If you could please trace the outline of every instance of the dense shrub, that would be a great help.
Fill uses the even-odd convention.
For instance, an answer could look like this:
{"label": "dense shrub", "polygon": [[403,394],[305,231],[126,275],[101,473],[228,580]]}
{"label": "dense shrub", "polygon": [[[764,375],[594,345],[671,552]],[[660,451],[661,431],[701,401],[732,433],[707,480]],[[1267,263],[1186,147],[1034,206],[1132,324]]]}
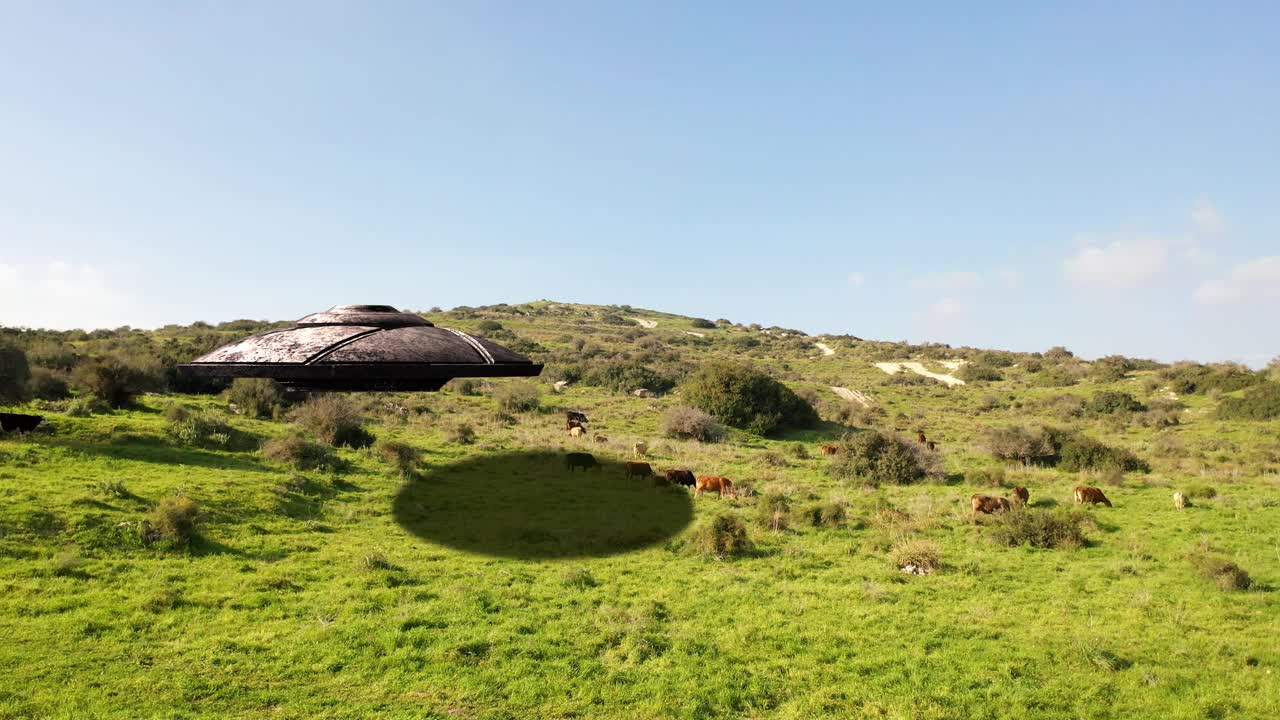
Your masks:
{"label": "dense shrub", "polygon": [[477,437],[476,432],[472,426],[466,422],[458,421],[448,426],[445,430],[445,439],[449,442],[464,445],[469,445],[474,443]]}
{"label": "dense shrub", "polygon": [[707,319],[699,318],[694,318],[690,323],[693,328],[700,329],[715,329],[716,324]]}
{"label": "dense shrub", "polygon": [[1107,445],[1090,437],[1078,433],[1058,431],[1053,435],[1058,457],[1057,467],[1070,472],[1085,471],[1102,471],[1114,469],[1126,472],[1147,472],[1151,469],[1146,463],[1128,450]]}
{"label": "dense shrub", "polygon": [[985,443],[987,448],[995,457],[1006,460],[1015,460],[1026,464],[1049,461],[1057,455],[1050,433],[1044,428],[1029,428],[1018,426],[993,427],[986,432]]}
{"label": "dense shrub", "polygon": [[1222,400],[1218,409],[1218,417],[1225,419],[1252,420],[1268,420],[1280,417],[1280,383],[1266,382],[1250,389],[1241,398],[1229,397]]}
{"label": "dense shrub", "polygon": [[409,478],[414,475],[421,460],[421,452],[416,448],[403,442],[388,440],[379,440],[374,446],[375,453],[395,469],[402,478]]}
{"label": "dense shrub", "polygon": [[909,484],[930,476],[941,477],[941,465],[936,455],[921,448],[918,444],[888,433],[877,431],[865,431],[846,435],[840,442],[840,451],[832,458],[828,471],[833,477],[842,480],[861,480],[870,484]]}
{"label": "dense shrub", "polygon": [[1096,415],[1105,415],[1146,411],[1146,407],[1129,393],[1117,391],[1102,391],[1094,394],[1087,402],[1084,408],[1089,412]]}
{"label": "dense shrub", "polygon": [[288,436],[270,440],[263,445],[260,452],[264,458],[270,461],[289,465],[298,470],[303,471],[321,469],[338,470],[342,464],[329,446],[296,436]]}
{"label": "dense shrub", "polygon": [[1209,366],[1191,363],[1179,363],[1161,371],[1160,376],[1168,382],[1171,390],[1179,394],[1204,394],[1214,390],[1226,393],[1244,389],[1264,381],[1265,377],[1263,373],[1254,372],[1242,366],[1227,364]]}
{"label": "dense shrub", "polygon": [[196,537],[200,518],[199,504],[187,497],[166,497],[148,515],[144,532],[147,540],[168,542],[176,546],[187,546]]}
{"label": "dense shrub", "polygon": [[1200,483],[1196,483],[1187,486],[1183,492],[1186,497],[1200,499],[1212,499],[1216,497],[1217,493],[1215,487]]}
{"label": "dense shrub", "polygon": [[446,389],[464,396],[476,396],[481,394],[482,382],[474,378],[455,378],[444,385]]}
{"label": "dense shrub", "polygon": [[32,368],[42,368],[61,371],[69,373],[77,364],[79,357],[74,348],[67,343],[51,340],[34,342],[26,351],[28,360]]}
{"label": "dense shrub", "polygon": [[1003,380],[1003,376],[997,368],[989,365],[972,362],[960,367],[955,373],[955,377],[968,383],[981,382],[994,382]]}
{"label": "dense shrub", "polygon": [[497,387],[492,394],[499,407],[506,412],[526,412],[536,410],[540,404],[540,393],[537,386],[527,382],[510,382]]}
{"label": "dense shrub", "polygon": [[890,552],[890,560],[894,567],[901,569],[911,569],[918,574],[932,574],[941,568],[941,548],[933,541],[916,539],[914,540],[904,539],[895,544]]}
{"label": "dense shrub", "polygon": [[582,384],[606,388],[620,392],[629,392],[639,389],[646,389],[659,394],[667,393],[676,385],[674,380],[643,364],[637,362],[619,360],[592,367],[581,378]]}
{"label": "dense shrub", "polygon": [[713,443],[722,441],[726,434],[724,427],[711,415],[698,409],[685,406],[675,406],[665,412],[662,419],[662,431],[667,437],[697,440],[701,442]]}
{"label": "dense shrub", "polygon": [[212,413],[186,410],[180,406],[174,405],[166,413],[166,417],[169,421],[168,432],[173,439],[181,444],[202,447],[215,447],[224,448],[230,445],[236,432],[226,421]]}
{"label": "dense shrub", "polygon": [[814,527],[838,528],[844,526],[848,519],[848,504],[841,500],[831,500],[826,502],[813,505],[806,509],[804,515]]}
{"label": "dense shrub", "polygon": [[790,503],[788,496],[775,493],[770,493],[761,498],[756,505],[757,521],[760,526],[776,531],[786,530],[789,525]]}
{"label": "dense shrub", "polygon": [[1198,573],[1206,579],[1211,581],[1221,590],[1225,592],[1242,591],[1252,586],[1252,580],[1246,571],[1235,563],[1204,551],[1196,551],[1187,557]]}
{"label": "dense shrub", "polygon": [[320,394],[312,397],[293,411],[293,419],[298,425],[321,441],[333,446],[366,447],[373,443],[374,438],[364,427],[364,419],[353,404],[345,396],[337,394]]}
{"label": "dense shrub", "polygon": [[160,384],[158,378],[145,370],[134,366],[112,357],[105,357],[86,362],[76,367],[71,376],[72,386],[81,393],[96,396],[115,408],[123,407],[131,403],[136,396],[146,391],[158,389]]}
{"label": "dense shrub", "polygon": [[27,357],[24,351],[16,346],[0,343],[0,405],[19,403],[28,399],[28,383],[30,376],[30,370]]}
{"label": "dense shrub", "polygon": [[746,554],[751,550],[752,546],[747,533],[747,528],[736,515],[730,512],[723,512],[704,521],[693,530],[690,537],[690,545],[694,551],[706,557],[718,559],[725,559]]}
{"label": "dense shrub", "polygon": [[91,395],[86,395],[74,399],[67,403],[65,414],[70,417],[88,417],[95,414],[99,414],[110,412],[111,406],[101,399]]}
{"label": "dense shrub", "polygon": [[477,326],[478,332],[482,334],[491,333],[503,330],[503,326],[500,322],[493,320],[482,320]]}
{"label": "dense shrub", "polygon": [[1044,359],[1050,362],[1058,363],[1072,359],[1076,356],[1069,350],[1062,346],[1056,346],[1051,348],[1044,353]]}
{"label": "dense shrub", "polygon": [[266,378],[236,378],[224,394],[227,401],[232,404],[239,413],[255,418],[273,418],[290,404],[282,387],[273,380]]}
{"label": "dense shrub", "polygon": [[748,365],[726,362],[713,362],[703,366],[689,378],[682,387],[683,397],[690,405],[713,415],[728,425],[762,435],[788,428],[813,426],[818,420],[817,414],[811,406],[783,384]]}
{"label": "dense shrub", "polygon": [[65,375],[61,372],[40,367],[31,368],[28,386],[32,397],[43,400],[61,400],[70,396],[70,389]]}
{"label": "dense shrub", "polygon": [[1086,519],[1082,512],[1052,511],[1029,508],[996,514],[990,518],[989,531],[990,537],[999,544],[1010,546],[1028,545],[1044,549],[1060,548],[1075,549],[1083,546],[1086,540],[1082,527]]}
{"label": "dense shrub", "polygon": [[1116,382],[1125,379],[1128,374],[1137,368],[1136,363],[1128,358],[1120,355],[1112,355],[1095,360],[1090,367],[1090,375],[1095,382]]}

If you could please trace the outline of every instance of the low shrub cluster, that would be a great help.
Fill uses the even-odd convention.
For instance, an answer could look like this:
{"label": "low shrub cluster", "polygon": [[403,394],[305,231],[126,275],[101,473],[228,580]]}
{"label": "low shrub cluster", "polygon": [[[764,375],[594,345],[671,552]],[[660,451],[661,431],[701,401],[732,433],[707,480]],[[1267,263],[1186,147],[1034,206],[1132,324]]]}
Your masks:
{"label": "low shrub cluster", "polygon": [[908,484],[927,478],[937,479],[942,476],[941,459],[934,453],[923,448],[919,444],[889,433],[878,431],[866,431],[847,434],[839,443],[839,451],[832,458],[828,471],[831,476],[840,480],[860,480],[873,485],[886,484]]}
{"label": "low shrub cluster", "polygon": [[526,382],[510,382],[498,386],[491,394],[503,411],[514,413],[535,411],[540,405],[540,392],[536,385]]}
{"label": "low shrub cluster", "polygon": [[1253,583],[1252,579],[1246,571],[1233,562],[1204,550],[1199,550],[1189,554],[1188,559],[1192,565],[1201,576],[1215,584],[1223,592],[1243,591],[1249,589]]}
{"label": "low shrub cluster", "polygon": [[168,421],[168,434],[176,441],[184,445],[211,448],[225,448],[231,445],[237,431],[223,419],[211,412],[194,410],[180,405],[174,405],[166,410],[165,416]]}
{"label": "low shrub cluster", "polygon": [[178,547],[186,547],[197,535],[198,525],[201,519],[199,505],[188,497],[177,496],[164,498],[148,515],[143,525],[143,538],[148,542],[166,542]]}
{"label": "low shrub cluster", "polygon": [[1224,419],[1247,420],[1270,420],[1280,417],[1280,382],[1266,382],[1249,389],[1241,398],[1229,397],[1222,400],[1218,409],[1218,417]]}
{"label": "low shrub cluster", "polygon": [[458,421],[447,426],[444,432],[445,439],[449,442],[462,445],[469,445],[474,443],[477,438],[477,434],[473,426],[468,423],[462,421]]}
{"label": "low shrub cluster", "polygon": [[252,418],[271,418],[279,416],[291,404],[281,386],[270,378],[236,378],[224,393],[224,397],[239,413]]}
{"label": "low shrub cluster", "polygon": [[312,397],[293,411],[292,417],[299,426],[318,439],[334,447],[344,446],[356,448],[368,447],[375,439],[364,427],[364,419],[354,405],[345,396],[337,394],[323,394]]}
{"label": "low shrub cluster", "polygon": [[665,394],[676,386],[675,380],[642,363],[626,360],[616,360],[589,367],[581,377],[581,384],[607,388],[616,392],[628,393],[638,389],[646,389],[658,394]]}
{"label": "low shrub cluster", "polygon": [[266,460],[288,465],[298,470],[339,470],[342,464],[330,446],[308,440],[298,436],[287,436],[267,441],[261,448],[261,454]]}
{"label": "low shrub cluster", "polygon": [[730,512],[723,512],[704,521],[693,530],[690,537],[690,545],[693,550],[702,556],[721,560],[743,555],[751,551],[752,545],[747,533],[747,528],[737,516]]}
{"label": "low shrub cluster", "polygon": [[991,365],[984,364],[977,362],[970,362],[960,367],[955,373],[955,377],[968,383],[995,382],[1003,380],[1003,376],[999,369]]}
{"label": "low shrub cluster", "polygon": [[1205,365],[1190,363],[1178,363],[1162,370],[1159,374],[1169,385],[1170,389],[1179,395],[1192,394],[1205,394],[1214,390],[1226,393],[1244,389],[1265,381],[1265,375],[1242,366],[1233,364]]}
{"label": "low shrub cluster", "polygon": [[1005,426],[988,429],[985,439],[986,447],[996,458],[1019,461],[1025,464],[1038,464],[1057,467],[1069,471],[1101,471],[1113,468],[1126,472],[1149,472],[1149,465],[1128,450],[1107,445],[1088,436],[1070,430],[1040,427]]}
{"label": "low shrub cluster", "polygon": [[932,574],[941,568],[942,562],[941,548],[933,541],[918,539],[904,539],[895,544],[890,552],[890,560],[894,567],[901,569],[908,569],[917,574]]}
{"label": "low shrub cluster", "polygon": [[690,405],[714,416],[727,425],[761,435],[766,435],[789,428],[811,427],[817,423],[818,417],[813,407],[782,383],[748,365],[719,361],[704,365],[687,379],[682,387],[683,398]]}
{"label": "low shrub cluster", "polygon": [[1081,511],[1042,510],[1031,508],[1026,508],[997,514],[991,517],[988,527],[989,536],[999,544],[1010,546],[1028,545],[1033,547],[1049,549],[1058,548],[1075,549],[1083,546],[1086,540],[1082,526],[1088,519]]}
{"label": "low shrub cluster", "polygon": [[789,525],[789,515],[791,510],[789,498],[783,494],[775,493],[770,493],[765,495],[756,503],[757,521],[760,526],[775,531],[785,530]]}
{"label": "low shrub cluster", "polygon": [[1146,411],[1146,407],[1129,393],[1117,391],[1101,391],[1093,395],[1086,403],[1084,407],[1086,411],[1094,415],[1108,415]]}
{"label": "low shrub cluster", "polygon": [[397,471],[402,478],[409,478],[413,477],[421,461],[421,452],[416,448],[404,442],[389,440],[379,440],[374,446],[374,452]]}
{"label": "low shrub cluster", "polygon": [[675,406],[666,411],[663,416],[661,425],[664,436],[680,439],[691,439],[706,443],[714,443],[722,441],[726,434],[725,428],[711,415],[699,409],[686,406]]}

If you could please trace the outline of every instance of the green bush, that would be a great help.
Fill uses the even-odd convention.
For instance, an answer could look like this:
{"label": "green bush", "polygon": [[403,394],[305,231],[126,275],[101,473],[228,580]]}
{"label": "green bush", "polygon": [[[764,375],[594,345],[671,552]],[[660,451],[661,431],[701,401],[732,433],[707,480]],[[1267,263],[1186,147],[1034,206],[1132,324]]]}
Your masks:
{"label": "green bush", "polygon": [[449,442],[462,445],[469,445],[474,443],[477,437],[477,433],[471,425],[465,422],[459,421],[448,426],[445,431],[445,439]]}
{"label": "green bush", "polygon": [[177,546],[187,546],[197,535],[200,513],[198,504],[189,498],[183,497],[167,497],[162,500],[147,517],[145,534],[149,541],[164,541]]}
{"label": "green bush", "polygon": [[698,409],[685,406],[675,406],[665,412],[662,419],[662,427],[664,436],[681,439],[691,439],[706,443],[713,443],[722,441],[726,434],[724,427],[713,416]]}
{"label": "green bush", "polygon": [[789,524],[788,520],[790,512],[790,502],[786,495],[771,493],[761,497],[756,506],[758,524],[762,527],[776,531],[785,530]]}
{"label": "green bush", "polygon": [[226,400],[235,406],[238,412],[252,418],[273,418],[290,404],[282,387],[273,380],[266,378],[236,378],[224,394]]}
{"label": "green bush", "polygon": [[716,324],[704,318],[694,318],[690,323],[693,328],[700,329],[712,329],[716,328]]}
{"label": "green bush", "polygon": [[540,393],[537,386],[527,382],[510,382],[497,387],[492,394],[499,407],[506,412],[526,412],[536,410],[540,404]]}
{"label": "green bush", "polygon": [[1074,549],[1082,547],[1086,541],[1082,527],[1087,517],[1080,511],[1054,511],[1026,508],[997,514],[990,517],[988,528],[989,535],[996,543],[1009,546],[1027,545],[1046,549],[1061,548]]}
{"label": "green bush", "polygon": [[231,444],[236,432],[232,426],[220,417],[208,412],[192,412],[175,405],[165,415],[169,419],[168,432],[173,439],[181,444],[202,447],[226,448]]}
{"label": "green bush", "polygon": [[941,477],[941,467],[936,455],[921,449],[918,444],[888,433],[877,431],[865,431],[847,434],[840,442],[840,450],[831,460],[828,471],[831,476],[840,480],[860,480],[873,485],[888,484],[908,484],[929,477]]}
{"label": "green bush", "polygon": [[25,352],[20,348],[7,344],[0,344],[0,405],[14,404],[26,401],[29,397],[28,390],[28,383],[30,376],[30,370]]}
{"label": "green bush", "polygon": [[76,367],[71,376],[71,385],[81,393],[95,396],[103,400],[112,408],[119,408],[130,404],[137,395],[150,390],[159,389],[160,383],[157,377],[143,369],[132,365],[113,357],[103,357],[84,363]]}
{"label": "green bush", "polygon": [[1003,376],[997,368],[990,365],[982,364],[975,362],[970,362],[960,367],[955,373],[955,377],[967,383],[982,382],[995,382],[1003,380]]}
{"label": "green bush", "polygon": [[815,527],[839,528],[845,525],[848,519],[848,504],[840,500],[831,500],[826,502],[817,504],[809,507],[804,514],[810,523]]}
{"label": "green bush", "polygon": [[312,397],[293,411],[293,418],[299,426],[323,442],[335,447],[344,446],[358,448],[367,447],[373,443],[374,438],[364,427],[364,419],[354,405],[345,396],[337,394],[323,394]]}
{"label": "green bush", "polygon": [[1198,551],[1191,554],[1188,558],[1192,565],[1204,578],[1213,582],[1223,592],[1245,591],[1252,586],[1252,580],[1247,572],[1235,563],[1204,551]]}
{"label": "green bush", "polygon": [[1129,373],[1135,370],[1137,366],[1132,360],[1120,355],[1112,355],[1095,360],[1090,367],[1090,376],[1096,382],[1117,382],[1127,377]]}
{"label": "green bush", "polygon": [[1214,487],[1200,483],[1196,483],[1187,486],[1183,491],[1184,495],[1189,498],[1202,499],[1212,499],[1218,495]]}
{"label": "green bush", "polygon": [[1079,433],[1058,431],[1055,436],[1058,458],[1057,467],[1070,472],[1087,471],[1101,471],[1115,469],[1126,472],[1149,472],[1150,468],[1147,463],[1128,450],[1111,446]]}
{"label": "green bush", "polygon": [[1218,409],[1218,417],[1224,419],[1247,420],[1269,420],[1280,417],[1280,383],[1266,382],[1247,391],[1242,398],[1229,397],[1222,400]]}
{"label": "green bush", "polygon": [[70,401],[65,410],[65,414],[70,417],[88,417],[92,415],[106,413],[111,411],[110,405],[101,399],[91,395],[76,398]]}
{"label": "green bush", "polygon": [[736,515],[730,512],[723,512],[708,519],[697,526],[691,533],[690,545],[693,550],[702,556],[721,560],[743,555],[751,551],[752,546],[747,533],[747,528]]}
{"label": "green bush", "polygon": [[919,574],[931,574],[941,568],[941,548],[933,541],[917,539],[913,540],[905,539],[895,544],[890,552],[890,560],[893,566],[899,569],[912,568]]}
{"label": "green bush", "polygon": [[1128,393],[1117,391],[1101,391],[1093,395],[1087,402],[1085,406],[1086,411],[1095,415],[1106,415],[1123,413],[1142,412],[1148,408]]}
{"label": "green bush", "polygon": [[646,389],[658,394],[665,394],[675,387],[675,380],[643,364],[632,361],[617,360],[591,367],[581,376],[581,383],[589,386],[602,387],[625,393],[638,389]]}
{"label": "green bush", "polygon": [[1179,363],[1161,371],[1160,376],[1169,383],[1170,389],[1177,394],[1205,394],[1214,390],[1225,393],[1241,390],[1265,381],[1265,375],[1237,365],[1227,364],[1210,366],[1191,363]]}
{"label": "green bush", "polygon": [[994,457],[1006,460],[1015,460],[1026,464],[1051,461],[1057,454],[1050,433],[1043,427],[1029,428],[1018,426],[991,427],[986,433],[985,444]]}
{"label": "green bush", "polygon": [[682,388],[683,399],[690,405],[715,416],[728,425],[762,435],[789,428],[811,427],[819,421],[816,411],[788,387],[748,365],[719,361],[705,365],[687,379]]}
{"label": "green bush", "polygon": [[421,452],[416,448],[403,442],[388,440],[379,440],[374,447],[375,453],[394,468],[402,478],[411,478],[415,473],[421,461]]}
{"label": "green bush", "polygon": [[38,399],[55,401],[67,398],[70,394],[70,389],[65,375],[61,372],[40,367],[36,367],[31,369],[28,386],[31,396]]}
{"label": "green bush", "polygon": [[297,436],[288,436],[270,440],[263,445],[260,451],[263,457],[269,461],[286,464],[303,471],[321,469],[338,470],[342,464],[329,446],[311,441]]}
{"label": "green bush", "polygon": [[457,393],[464,396],[476,396],[481,394],[482,382],[474,378],[455,378],[447,383],[445,387],[449,391]]}

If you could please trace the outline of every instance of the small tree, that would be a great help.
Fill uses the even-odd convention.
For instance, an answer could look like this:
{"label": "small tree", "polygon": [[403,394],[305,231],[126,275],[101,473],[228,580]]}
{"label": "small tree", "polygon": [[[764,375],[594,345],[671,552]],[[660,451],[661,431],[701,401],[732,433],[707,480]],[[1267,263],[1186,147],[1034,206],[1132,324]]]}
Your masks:
{"label": "small tree", "polygon": [[30,376],[30,370],[25,352],[18,347],[6,344],[0,344],[0,404],[10,404],[25,401],[28,397],[28,384]]}
{"label": "small tree", "polygon": [[664,415],[662,421],[663,432],[668,437],[683,439],[693,439],[701,442],[712,443],[722,441],[725,435],[725,430],[713,416],[698,409],[685,406],[677,406],[669,409]]}
{"label": "small tree", "polygon": [[344,396],[336,394],[325,394],[312,397],[294,411],[293,416],[298,425],[322,441],[333,446],[366,447],[373,443],[374,438],[364,427],[364,419],[352,403]]}
{"label": "small tree", "polygon": [[762,435],[793,427],[810,427],[817,423],[818,417],[815,410],[787,386],[748,365],[728,362],[714,362],[703,366],[682,385],[683,398],[692,406],[715,416],[728,425]]}
{"label": "small tree", "polygon": [[72,384],[80,393],[99,397],[115,409],[129,405],[137,395],[157,387],[156,379],[143,370],[126,363],[115,357],[103,357],[77,366],[72,375]]}
{"label": "small tree", "polygon": [[540,393],[537,386],[526,382],[513,382],[499,386],[492,394],[501,409],[508,412],[525,412],[535,410],[540,406]]}
{"label": "small tree", "polygon": [[995,457],[1007,460],[1016,460],[1025,464],[1048,461],[1056,456],[1056,449],[1049,433],[1043,428],[1031,429],[1017,426],[991,428],[987,433],[986,444],[989,450]]}
{"label": "small tree", "polygon": [[249,417],[260,418],[270,418],[275,416],[277,410],[287,407],[288,403],[285,393],[278,383],[268,378],[236,378],[225,393],[226,400],[236,406],[239,412]]}

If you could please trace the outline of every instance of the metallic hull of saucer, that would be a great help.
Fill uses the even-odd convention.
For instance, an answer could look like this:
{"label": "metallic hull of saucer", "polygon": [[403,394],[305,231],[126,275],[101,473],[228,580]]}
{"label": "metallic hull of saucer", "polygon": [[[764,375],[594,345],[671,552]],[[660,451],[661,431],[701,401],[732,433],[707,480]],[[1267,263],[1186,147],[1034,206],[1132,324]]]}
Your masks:
{"label": "metallic hull of saucer", "polygon": [[538,375],[543,367],[493,342],[437,326],[413,314],[399,312],[389,306],[348,305],[307,316],[290,327],[263,332],[233,344],[221,347],[179,368],[190,376],[223,378],[256,377],[273,379],[291,389],[315,391],[435,391],[455,377],[529,377]]}

